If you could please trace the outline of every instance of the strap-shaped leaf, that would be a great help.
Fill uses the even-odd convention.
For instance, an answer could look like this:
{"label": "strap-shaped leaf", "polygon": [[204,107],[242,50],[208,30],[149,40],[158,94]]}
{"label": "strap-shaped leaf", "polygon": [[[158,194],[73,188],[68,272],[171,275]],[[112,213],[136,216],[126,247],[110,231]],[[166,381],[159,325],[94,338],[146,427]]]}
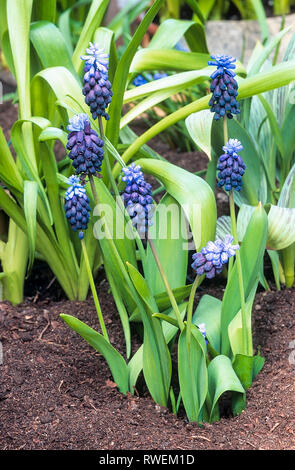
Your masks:
{"label": "strap-shaped leaf", "polygon": [[[186,241],[183,235],[182,230],[185,225],[185,219],[180,206],[174,198],[167,193],[161,200],[153,216],[153,224],[149,230],[149,236],[153,241],[164,271],[168,280],[170,286],[173,290],[184,285],[186,281],[188,258],[188,252],[186,248]],[[145,275],[148,283],[154,295],[158,294],[164,291],[165,287],[161,276],[157,266],[149,244],[147,248],[146,269]],[[174,266],[178,269],[171,269],[171,264],[172,258]]]}
{"label": "strap-shaped leaf", "polygon": [[210,240],[214,239],[215,234],[216,214],[216,206],[214,194],[209,185],[201,178],[183,169],[168,162],[164,161],[149,159],[141,159],[137,161],[144,172],[151,174],[161,181],[168,193],[175,198],[182,207],[190,224],[196,248],[203,246]]}
{"label": "strap-shaped leaf", "polygon": [[122,393],[127,393],[129,390],[129,374],[127,365],[124,359],[118,351],[99,333],[81,321],[71,315],[61,314],[61,318],[75,331],[81,336],[95,349],[103,355],[109,366],[115,382]]}
{"label": "strap-shaped leaf", "polygon": [[[256,281],[260,271],[266,245],[268,226],[266,213],[260,203],[254,210],[241,246],[240,251],[243,275],[245,297],[247,299]],[[222,303],[221,324],[221,353],[230,356],[230,344],[228,334],[228,326],[240,309],[241,305],[238,274],[237,267],[237,263],[235,263],[230,275],[224,295]]]}
{"label": "strap-shaped leaf", "polygon": [[216,238],[219,238],[224,239],[225,235],[231,233],[231,221],[230,216],[222,216],[217,219],[216,234]]}
{"label": "strap-shaped leaf", "polygon": [[163,332],[160,320],[152,317],[152,314],[157,312],[157,305],[149,290],[148,286],[145,280],[137,270],[131,264],[127,263],[129,274],[136,289],[139,295],[144,302],[147,308],[145,310],[141,309],[142,321],[144,325],[143,363],[143,372],[147,386],[154,400],[162,406],[166,406],[169,394],[172,368],[170,354]]}
{"label": "strap-shaped leaf", "polygon": [[190,338],[190,342],[188,345],[187,325],[183,330],[180,335],[178,343],[178,372],[181,396],[189,421],[193,421],[198,422],[202,421],[202,415],[201,411],[206,398],[208,387],[208,382],[206,362],[206,347],[204,339],[198,328],[192,325]]}
{"label": "strap-shaped leaf", "polygon": [[222,302],[218,299],[212,296],[205,294],[201,299],[197,307],[193,317],[193,322],[196,326],[202,323],[205,323],[206,331],[206,335],[209,342],[217,352],[220,352],[221,318],[221,310]]}
{"label": "strap-shaped leaf", "polygon": [[[270,250],[281,250],[289,246],[295,242],[295,208],[289,208],[271,205],[268,215],[268,229],[267,248]],[[255,208],[252,206],[242,204],[238,216],[238,237],[241,242],[244,237],[250,220]]]}
{"label": "strap-shaped leaf", "polygon": [[211,361],[208,367],[208,396],[206,402],[209,407],[209,421],[212,422],[219,420],[219,415],[218,402],[221,396],[227,391],[236,392],[243,395],[245,391],[233,368],[231,361],[227,356],[219,355]]}
{"label": "strap-shaped leaf", "polygon": [[[136,384],[139,375],[143,367],[143,344],[137,351],[129,362],[128,366],[130,373],[130,388],[132,391]],[[169,323],[164,321],[162,324],[163,333],[165,338],[166,343],[169,344],[173,339],[179,330],[178,324],[177,327]],[[187,302],[185,302],[181,304],[180,303],[179,308],[182,320],[183,320],[186,313]],[[171,309],[165,311],[165,314],[170,317],[175,316],[173,309],[169,308]]]}
{"label": "strap-shaped leaf", "polygon": [[37,182],[33,181],[24,181],[24,212],[26,220],[27,228],[27,233],[29,244],[29,259],[28,270],[30,271],[34,262],[36,241],[36,226],[37,206],[37,202],[38,186]]}
{"label": "strap-shaped leaf", "polygon": [[8,185],[12,192],[17,191],[20,193],[23,191],[23,180],[21,175],[14,160],[9,148],[2,130],[0,127],[0,156],[1,154],[0,163],[0,177],[3,182]]}
{"label": "strap-shaped leaf", "polygon": [[[64,66],[74,75],[79,79],[74,67],[66,44],[63,36],[58,27],[48,21],[37,21],[31,25],[30,37],[33,45],[44,69],[45,68],[56,66]],[[50,43],[50,49],[48,46]]]}
{"label": "strap-shaped leaf", "polygon": [[189,133],[191,137],[198,147],[205,152],[210,161],[212,159],[211,154],[211,132],[213,117],[213,113],[209,110],[203,110],[198,113],[194,113],[187,117],[185,122]]}

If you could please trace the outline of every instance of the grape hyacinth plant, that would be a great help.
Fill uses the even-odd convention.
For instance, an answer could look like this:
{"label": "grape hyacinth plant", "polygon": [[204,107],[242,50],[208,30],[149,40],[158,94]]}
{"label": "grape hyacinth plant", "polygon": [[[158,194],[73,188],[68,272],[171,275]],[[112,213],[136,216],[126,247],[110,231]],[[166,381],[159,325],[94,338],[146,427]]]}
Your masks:
{"label": "grape hyacinth plant", "polygon": [[89,46],[86,50],[86,54],[81,56],[81,59],[85,61],[83,82],[84,86],[82,92],[85,97],[85,102],[90,108],[93,119],[95,120],[100,116],[108,120],[109,116],[106,110],[112,99],[113,92],[112,91],[112,86],[108,78],[108,54],[104,53],[102,48],[101,50],[98,44],[94,44],[90,42]]}
{"label": "grape hyacinth plant", "polygon": [[246,170],[246,166],[242,158],[238,153],[244,149],[241,142],[236,139],[231,139],[222,147],[225,153],[219,157],[217,168],[219,170],[218,177],[219,181],[218,182],[218,187],[224,187],[226,191],[231,191],[232,188],[236,190],[236,191],[240,191],[242,187],[242,177]]}
{"label": "grape hyacinth plant", "polygon": [[234,77],[236,75],[233,71],[236,67],[234,63],[236,59],[227,55],[213,55],[210,57],[214,60],[209,61],[208,65],[218,67],[211,75],[212,80],[210,86],[210,91],[213,93],[209,103],[211,110],[214,114],[214,119],[217,120],[225,116],[231,119],[236,114],[240,114],[239,104],[236,99],[238,95],[238,84]]}

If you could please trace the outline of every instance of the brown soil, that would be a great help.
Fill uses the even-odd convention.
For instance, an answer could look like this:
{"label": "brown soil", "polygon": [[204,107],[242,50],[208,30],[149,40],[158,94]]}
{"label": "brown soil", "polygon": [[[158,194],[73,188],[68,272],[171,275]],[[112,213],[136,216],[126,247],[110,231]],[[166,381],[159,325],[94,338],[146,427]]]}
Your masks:
{"label": "brown soil", "polygon": [[[104,359],[63,323],[59,316],[61,312],[72,314],[98,330],[97,317],[91,297],[84,303],[65,301],[61,292],[44,266],[38,265],[26,285],[26,302],[14,308],[7,302],[0,303],[0,337],[3,347],[3,363],[0,367],[0,449],[156,449],[160,450],[225,449],[295,449],[295,408],[294,381],[295,367],[289,362],[294,362],[294,347],[290,349],[290,344],[295,338],[295,289],[257,294],[254,312],[254,334],[255,346],[261,346],[261,353],[266,359],[266,364],[247,394],[247,408],[240,416],[233,418],[225,407],[221,421],[212,425],[206,424],[202,427],[187,422],[182,411],[177,418],[167,409],[156,406],[139,380],[138,396],[123,396],[116,388]],[[97,282],[99,295],[111,341],[120,352],[125,354],[124,340],[118,315],[105,279],[100,276]],[[162,148],[169,160],[192,171],[197,171],[206,167],[206,158],[198,152],[179,154]],[[224,286],[222,281],[203,284],[200,295],[207,293],[221,297]],[[0,115],[0,125],[11,112],[10,122],[16,118],[15,109],[3,104]],[[134,330],[134,351],[139,343],[137,335]],[[6,126],[5,133],[8,138],[10,126]],[[219,211],[225,212],[225,207],[219,205]]]}
{"label": "brown soil", "polygon": [[[57,302],[46,300],[35,304],[28,301],[14,308],[7,303],[0,304],[1,339],[3,346],[3,364],[0,368],[0,449],[162,449],[295,449],[295,419],[294,370],[287,359],[293,357],[288,344],[295,339],[295,289],[279,292],[259,293],[256,300],[254,333],[256,345],[260,345],[262,354],[266,359],[266,365],[247,394],[247,409],[238,417],[223,417],[220,422],[202,427],[188,423],[184,417],[176,417],[167,409],[156,406],[143,388],[139,396],[124,396],[116,388],[104,359],[63,323],[59,316],[61,312],[72,314],[97,329],[98,321],[91,299],[82,303],[65,301]],[[108,285],[104,280],[99,287],[100,298],[112,344],[124,354],[124,345],[121,326],[111,297],[107,292]],[[215,291],[211,282],[211,294]]]}

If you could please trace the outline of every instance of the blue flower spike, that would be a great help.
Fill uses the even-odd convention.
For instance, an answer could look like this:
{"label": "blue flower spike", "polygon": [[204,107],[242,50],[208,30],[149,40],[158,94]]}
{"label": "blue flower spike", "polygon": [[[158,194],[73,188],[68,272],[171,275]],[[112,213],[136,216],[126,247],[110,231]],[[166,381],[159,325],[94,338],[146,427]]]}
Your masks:
{"label": "blue flower spike", "polygon": [[208,62],[208,65],[217,67],[210,77],[212,79],[210,87],[212,94],[209,104],[211,110],[214,114],[214,119],[217,120],[226,116],[231,119],[234,114],[240,114],[239,104],[237,100],[238,92],[238,84],[234,77],[237,75],[233,71],[236,67],[235,63],[236,59],[227,55],[211,55],[212,60]]}
{"label": "blue flower spike", "polygon": [[95,120],[100,116],[108,120],[109,116],[106,110],[112,99],[113,92],[112,91],[112,86],[108,78],[108,72],[109,56],[100,48],[98,44],[89,43],[89,48],[86,49],[86,55],[82,55],[81,59],[85,61],[83,84],[84,84],[82,91],[85,97],[85,102],[90,108],[93,119]]}
{"label": "blue flower spike", "polygon": [[222,272],[223,265],[227,263],[230,257],[235,256],[237,250],[239,250],[239,245],[232,245],[233,237],[229,234],[225,236],[224,240],[218,239],[215,242],[209,241],[204,248],[201,249],[201,252],[195,253],[192,257],[194,261],[191,265],[196,274],[200,276],[205,274],[208,279],[211,279]]}
{"label": "blue flower spike", "polygon": [[233,189],[237,191],[240,191],[242,187],[242,177],[246,170],[246,166],[242,158],[238,153],[244,149],[240,141],[236,139],[231,139],[222,147],[225,153],[219,157],[217,168],[219,170],[218,177],[218,186],[223,187],[224,185],[225,190],[230,191]]}
{"label": "blue flower spike", "polygon": [[149,183],[145,182],[141,167],[133,163],[129,166],[122,169],[123,176],[122,177],[122,181],[126,182],[126,186],[122,196],[124,204],[134,226],[140,234],[145,234],[148,226],[152,226],[152,219],[154,211],[154,207],[152,195],[152,189]]}
{"label": "blue flower spike", "polygon": [[85,230],[88,228],[89,218],[90,211],[89,200],[86,194],[86,189],[82,185],[79,178],[76,176],[71,176],[68,180],[68,184],[70,185],[65,194],[65,204],[64,208],[65,210],[66,216],[74,232],[79,232],[78,235],[80,239],[84,239],[84,234],[83,230]]}
{"label": "blue flower spike", "polygon": [[68,140],[66,148],[70,151],[69,156],[73,162],[73,166],[76,170],[76,175],[83,175],[83,177],[100,173],[104,156],[104,152],[103,148],[104,142],[99,138],[97,133],[91,127],[88,115],[84,113],[81,113],[74,116],[69,121],[67,128],[69,132],[68,136]]}

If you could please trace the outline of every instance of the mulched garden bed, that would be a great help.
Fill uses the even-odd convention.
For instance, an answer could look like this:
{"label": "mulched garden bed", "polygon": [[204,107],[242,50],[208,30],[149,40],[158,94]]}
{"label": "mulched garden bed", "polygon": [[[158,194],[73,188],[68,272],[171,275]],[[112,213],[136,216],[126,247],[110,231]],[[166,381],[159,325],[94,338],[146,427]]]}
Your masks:
{"label": "mulched garden bed", "polygon": [[[259,293],[255,302],[254,344],[261,346],[261,353],[266,359],[265,366],[247,393],[248,408],[238,417],[225,416],[216,424],[200,426],[188,423],[184,417],[175,417],[166,408],[158,407],[143,389],[140,396],[123,396],[116,388],[104,359],[63,323],[58,314],[62,312],[74,315],[98,329],[96,313],[91,299],[85,302],[73,302],[67,301],[53,302],[48,299],[35,303],[28,301],[14,308],[7,302],[0,303],[0,333],[3,346],[3,364],[0,368],[0,449],[156,449],[160,450],[225,449],[295,449],[295,391],[294,382],[295,366],[290,363],[293,355],[289,345],[295,338],[295,289],[278,292]],[[115,347],[124,353],[124,342],[118,315],[104,279],[98,287],[101,302],[111,340]],[[213,293],[217,290],[212,286],[202,293]]]}
{"label": "mulched garden bed", "polygon": [[[290,344],[295,340],[295,289],[258,293],[253,313],[254,321],[253,327],[255,348],[260,347],[261,353],[266,359],[266,364],[247,394],[247,409],[238,417],[231,417],[226,406],[220,423],[202,425],[188,423],[181,410],[177,418],[169,410],[155,404],[140,381],[135,395],[124,396],[118,391],[103,357],[91,348],[59,318],[60,313],[72,314],[98,330],[97,316],[91,297],[86,302],[72,302],[65,300],[62,292],[45,265],[37,264],[25,286],[26,301],[15,308],[7,302],[0,303],[0,338],[3,348],[3,363],[0,368],[0,449],[133,449],[183,450],[202,449],[295,449],[295,353]],[[96,283],[111,342],[121,353],[125,354],[124,338],[118,315],[103,274],[99,272]],[[151,144],[170,161],[192,171],[197,171],[206,167],[207,157],[197,152],[179,154],[155,141]],[[7,139],[11,124],[16,118],[16,109],[6,104],[0,107],[0,124],[4,126]],[[208,293],[221,298],[224,280],[208,281],[201,286],[199,296]],[[227,213],[227,203],[221,192],[217,192],[218,214]],[[138,339],[134,328],[134,351],[139,346]]]}

